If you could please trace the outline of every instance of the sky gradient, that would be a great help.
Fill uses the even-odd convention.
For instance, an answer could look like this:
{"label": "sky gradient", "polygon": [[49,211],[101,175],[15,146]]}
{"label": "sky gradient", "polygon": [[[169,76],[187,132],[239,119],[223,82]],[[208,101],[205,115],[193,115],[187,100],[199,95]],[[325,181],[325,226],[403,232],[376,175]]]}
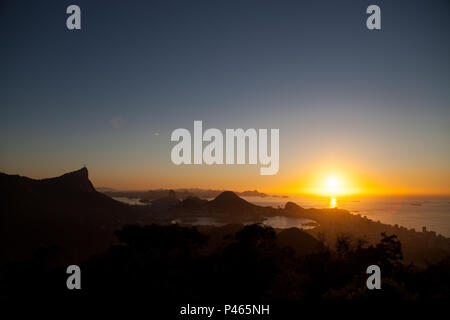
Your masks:
{"label": "sky gradient", "polygon": [[[193,187],[240,190],[255,189],[270,192],[295,193],[309,192],[329,176],[338,176],[340,181],[355,192],[378,193],[427,193],[450,194],[450,26],[448,1],[356,1],[3,1],[0,5],[0,137],[0,171],[38,178],[55,176],[87,165],[94,185],[123,189],[139,189]],[[170,133],[177,128],[193,129],[193,120],[202,120],[204,128],[280,128],[280,169],[276,176],[259,176],[259,166],[175,166],[170,160]],[[379,4],[382,15],[382,30],[370,31],[365,27],[366,9],[369,4]],[[82,14],[82,30],[69,32],[66,27],[66,7],[71,4],[80,5]]]}

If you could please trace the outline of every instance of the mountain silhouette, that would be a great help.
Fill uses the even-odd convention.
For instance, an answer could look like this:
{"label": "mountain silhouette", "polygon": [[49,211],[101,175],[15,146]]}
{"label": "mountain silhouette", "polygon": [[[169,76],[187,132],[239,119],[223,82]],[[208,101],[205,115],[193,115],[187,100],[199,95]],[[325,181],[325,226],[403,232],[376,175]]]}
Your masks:
{"label": "mountain silhouette", "polygon": [[224,191],[215,198],[207,203],[205,207],[210,216],[215,216],[228,223],[241,223],[244,221],[262,221],[264,217],[273,215],[275,213],[275,209],[268,207],[262,207],[251,203],[239,197],[236,193],[229,191]]}
{"label": "mountain silhouette", "polygon": [[92,193],[97,192],[88,178],[88,171],[86,167],[84,167],[78,170],[64,174],[58,177],[40,180],[41,183],[50,186],[61,189],[65,189],[69,191],[80,192],[87,192]]}
{"label": "mountain silhouette", "polygon": [[220,194],[214,199],[209,202],[208,207],[219,212],[230,211],[230,210],[235,211],[235,210],[239,211],[246,210],[253,210],[258,207],[239,197],[238,195],[231,191],[225,191]]}
{"label": "mountain silhouette", "polygon": [[127,205],[112,199],[105,195],[96,191],[88,177],[88,172],[87,168],[83,168],[54,178],[37,180],[17,175],[11,175],[0,173],[1,232],[0,241],[7,244],[0,254],[0,260],[4,260],[25,258],[40,248],[57,245],[75,250],[64,250],[73,253],[74,259],[102,250],[113,242],[113,231],[128,223],[135,223],[142,220],[144,216]]}
{"label": "mountain silhouette", "polygon": [[241,198],[235,193],[231,191],[225,191],[217,195],[214,199],[210,201],[193,197],[189,197],[180,202],[177,207],[177,212],[179,216],[199,215],[202,216],[216,217],[227,223],[241,223],[247,221],[262,221],[263,217],[274,215],[276,210],[270,207],[262,207],[251,203]]}
{"label": "mountain silhouette", "polygon": [[11,175],[0,173],[0,191],[2,194],[2,205],[6,205],[6,209],[23,211],[21,210],[29,208],[35,210],[45,209],[56,210],[59,204],[64,201],[65,207],[72,207],[84,206],[86,201],[91,205],[99,205],[111,207],[112,209],[125,207],[123,204],[97,192],[88,178],[88,170],[85,168],[82,169],[61,175],[59,177],[37,180],[17,175]]}

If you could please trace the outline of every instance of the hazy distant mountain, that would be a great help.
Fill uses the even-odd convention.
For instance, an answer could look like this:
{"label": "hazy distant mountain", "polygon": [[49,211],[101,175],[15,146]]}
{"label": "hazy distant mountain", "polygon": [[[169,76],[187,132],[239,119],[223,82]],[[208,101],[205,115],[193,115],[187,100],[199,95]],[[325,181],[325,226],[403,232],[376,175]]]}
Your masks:
{"label": "hazy distant mountain", "polygon": [[236,193],[240,196],[252,196],[266,198],[264,197],[269,197],[269,195],[264,193],[259,192],[256,190],[249,190],[245,191]]}
{"label": "hazy distant mountain", "polygon": [[95,189],[99,192],[103,193],[112,192],[118,192],[118,190],[112,188],[106,187],[102,187],[102,186],[100,187],[95,187]]}
{"label": "hazy distant mountain", "polygon": [[[102,187],[96,189],[112,197],[117,197],[138,198],[142,200],[142,202],[150,203],[153,200],[160,198],[165,197],[170,190],[166,189],[158,189],[143,191],[123,191],[111,189],[109,188]],[[217,190],[193,188],[189,188],[187,189],[177,189],[173,190],[177,195],[177,199],[186,199],[190,197],[196,197],[204,199],[208,199],[215,198],[225,190]],[[270,195],[260,192],[256,190],[248,190],[241,192],[234,192],[240,196],[246,196],[263,197],[261,198],[270,197],[280,197],[276,195]],[[282,197],[287,198],[287,195]]]}
{"label": "hazy distant mountain", "polygon": [[151,202],[151,208],[154,210],[159,210],[157,211],[166,210],[176,207],[180,202],[174,190],[169,190],[166,196],[161,197],[154,200],[149,201],[150,204]]}

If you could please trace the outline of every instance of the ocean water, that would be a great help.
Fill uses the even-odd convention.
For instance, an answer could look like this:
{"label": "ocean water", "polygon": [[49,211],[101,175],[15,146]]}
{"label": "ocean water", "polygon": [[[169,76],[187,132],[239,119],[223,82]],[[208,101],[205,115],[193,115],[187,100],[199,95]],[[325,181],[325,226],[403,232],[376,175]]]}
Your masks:
{"label": "ocean water", "polygon": [[[322,197],[292,196],[288,198],[274,197],[242,197],[246,200],[257,205],[277,207],[277,206],[284,207],[287,201],[292,201],[305,208],[325,208],[336,207],[347,210],[354,214],[359,214],[367,217],[375,221],[393,225],[397,224],[401,226],[419,231],[424,227],[429,231],[434,231],[447,237],[450,237],[450,196],[404,196],[378,197],[374,196],[334,198],[328,197]],[[281,228],[300,227],[304,221],[284,219],[267,221],[267,224]],[[133,199],[122,197],[115,197],[114,199],[133,205],[144,205],[137,199]],[[215,222],[200,220],[193,224],[215,224]]]}
{"label": "ocean water", "polygon": [[138,198],[119,197],[118,197],[111,197],[115,200],[131,205],[146,205],[146,203],[140,202],[140,199]]}
{"label": "ocean water", "polygon": [[265,206],[283,207],[287,201],[292,201],[305,208],[323,208],[336,207],[347,210],[354,214],[359,214],[367,217],[375,221],[379,221],[387,224],[403,226],[409,229],[413,228],[417,231],[422,231],[422,227],[426,227],[427,231],[434,231],[447,237],[450,237],[450,196],[402,196],[380,197],[373,196],[336,198],[324,197],[309,197],[305,196],[301,197],[295,197],[286,198],[274,197],[242,197],[252,203]]}

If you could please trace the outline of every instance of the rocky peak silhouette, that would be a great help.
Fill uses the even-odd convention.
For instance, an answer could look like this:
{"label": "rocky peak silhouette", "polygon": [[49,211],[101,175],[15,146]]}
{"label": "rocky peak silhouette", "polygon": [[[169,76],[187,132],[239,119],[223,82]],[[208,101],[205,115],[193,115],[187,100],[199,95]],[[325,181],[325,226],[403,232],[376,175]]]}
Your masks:
{"label": "rocky peak silhouette", "polygon": [[90,181],[88,175],[88,168],[84,167],[78,170],[64,174],[58,177],[39,180],[43,183],[48,185],[52,185],[56,186],[60,188],[69,189],[73,191],[90,192],[96,192],[95,188]]}

